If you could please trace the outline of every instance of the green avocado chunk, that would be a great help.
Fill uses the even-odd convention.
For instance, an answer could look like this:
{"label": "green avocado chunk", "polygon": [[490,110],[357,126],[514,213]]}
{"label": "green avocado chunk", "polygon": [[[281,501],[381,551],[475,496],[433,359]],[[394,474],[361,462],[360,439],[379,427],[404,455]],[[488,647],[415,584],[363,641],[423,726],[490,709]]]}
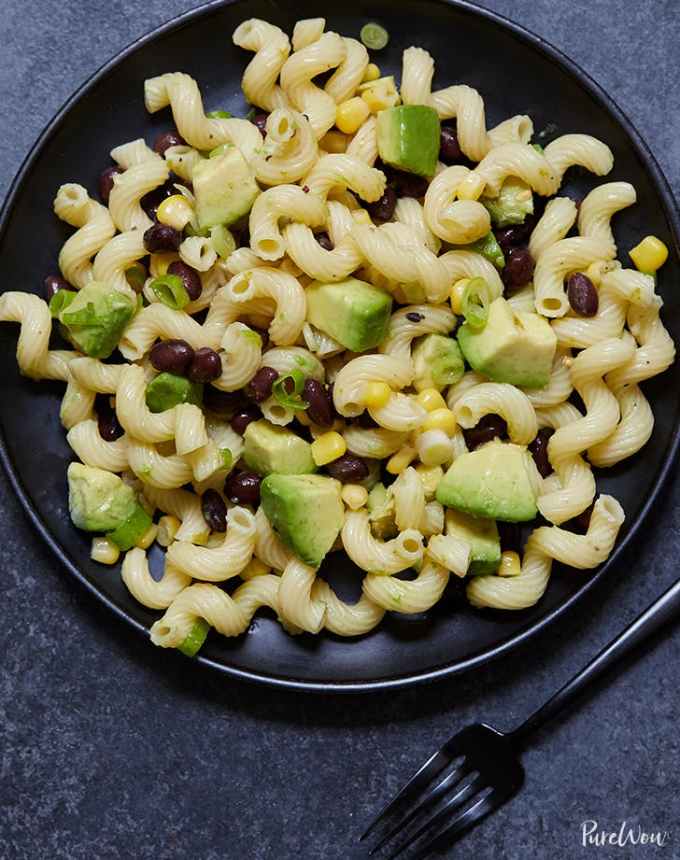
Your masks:
{"label": "green avocado chunk", "polygon": [[373,533],[381,539],[387,539],[395,536],[398,532],[395,522],[394,501],[393,496],[380,481],[370,490],[367,502],[367,508],[369,512],[369,519]]}
{"label": "green avocado chunk", "polygon": [[384,339],[389,323],[392,306],[392,298],[385,290],[355,278],[348,278],[341,281],[330,283],[315,282],[309,285],[305,291],[307,300],[307,319],[314,326],[335,339],[346,348],[356,352],[361,352],[376,347]]}
{"label": "green avocado chunk", "polygon": [[533,214],[534,208],[532,191],[530,187],[519,178],[511,177],[505,180],[497,197],[493,198],[481,196],[480,202],[486,207],[495,226],[504,227],[523,223],[528,214]]}
{"label": "green avocado chunk", "polygon": [[203,385],[191,382],[187,378],[166,372],[163,372],[150,381],[146,389],[146,403],[151,412],[156,413],[162,412],[182,403],[189,403],[201,406],[203,396]]}
{"label": "green avocado chunk", "polygon": [[433,334],[428,334],[415,345],[412,352],[415,374],[413,385],[418,392],[428,388],[434,388],[440,391],[445,387],[456,383],[463,376],[465,368],[460,348],[456,340],[445,335]]}
{"label": "green avocado chunk", "polygon": [[495,520],[489,519],[482,519],[470,516],[454,509],[448,509],[446,516],[446,533],[468,543],[471,549],[470,560],[468,571],[469,575],[482,575],[495,573],[501,561],[501,551],[499,535]]}
{"label": "green avocado chunk", "polygon": [[465,358],[472,368],[488,377],[493,381],[507,383],[528,388],[542,388],[548,384],[557,343],[556,337],[548,321],[540,315],[531,312],[515,311],[504,298],[500,297],[491,302],[486,326],[481,330],[472,329],[466,322],[458,331],[458,342]]}
{"label": "green avocado chunk", "polygon": [[489,233],[476,241],[466,246],[460,246],[468,250],[472,251],[482,255],[498,269],[501,270],[505,265],[505,258],[502,250],[493,232],[489,230]]}
{"label": "green avocado chunk", "polygon": [[302,561],[314,567],[318,567],[335,542],[344,521],[344,508],[341,498],[341,484],[332,478],[316,475],[290,475],[272,474],[265,478],[261,485],[261,498],[264,511],[273,528],[285,543]]}
{"label": "green avocado chunk", "polygon": [[145,509],[137,503],[132,512],[127,519],[115,528],[108,536],[112,542],[116,544],[121,550],[126,551],[135,546],[137,542],[146,532],[152,524],[152,519]]}
{"label": "green avocado chunk", "polygon": [[197,618],[190,631],[182,642],[177,646],[178,650],[189,657],[194,657],[198,652],[204,643],[210,629],[210,624],[202,618]]}
{"label": "green avocado chunk", "polygon": [[533,520],[537,514],[536,498],[540,488],[540,478],[533,460],[524,447],[509,443],[492,442],[474,451],[463,454],[455,460],[437,487],[436,498],[440,503],[476,517],[512,522],[521,522]]}
{"label": "green avocado chunk", "polygon": [[76,348],[91,357],[103,359],[110,356],[118,344],[123,330],[136,311],[136,304],[126,295],[101,283],[92,281],[75,294],[73,299],[61,309],[58,315],[59,322],[64,326],[66,335]]}
{"label": "green avocado chunk", "polygon": [[379,112],[377,118],[377,139],[379,155],[383,162],[401,170],[425,177],[433,176],[436,168],[440,145],[440,121],[435,109],[422,105],[399,105]]}
{"label": "green avocado chunk", "polygon": [[104,470],[74,462],[69,465],[67,472],[69,491],[69,508],[71,519],[76,527],[93,532],[107,532],[115,529],[127,521],[134,512],[138,504],[134,490],[117,475]]}
{"label": "green avocado chunk", "polygon": [[194,167],[192,175],[193,190],[196,202],[196,211],[199,229],[205,229],[219,224],[230,225],[249,212],[255,199],[260,192],[252,170],[240,151],[235,147],[230,147],[220,154],[201,161]]}
{"label": "green avocado chunk", "polygon": [[298,475],[315,472],[316,468],[311,451],[311,444],[286,428],[276,426],[263,419],[249,424],[245,430],[244,441],[243,459],[248,468],[263,476],[267,476],[273,473]]}

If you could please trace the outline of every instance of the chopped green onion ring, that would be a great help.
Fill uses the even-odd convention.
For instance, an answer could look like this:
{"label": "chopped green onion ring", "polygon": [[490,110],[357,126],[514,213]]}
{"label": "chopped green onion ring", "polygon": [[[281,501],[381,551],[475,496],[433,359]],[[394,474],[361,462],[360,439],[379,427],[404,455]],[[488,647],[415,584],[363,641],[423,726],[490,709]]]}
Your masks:
{"label": "chopped green onion ring", "polygon": [[490,299],[489,290],[485,280],[482,278],[472,278],[464,290],[462,301],[462,311],[467,324],[474,330],[481,331],[486,325],[488,319]]}
{"label": "chopped green onion ring", "polygon": [[227,119],[232,117],[232,114],[230,112],[223,110],[214,110],[207,113],[206,116],[207,118],[216,119]]}
{"label": "chopped green onion ring", "polygon": [[375,22],[371,22],[363,26],[360,32],[360,40],[368,49],[375,50],[383,49],[388,43],[389,37],[387,30]]}
{"label": "chopped green onion ring", "polygon": [[181,310],[189,303],[190,298],[181,278],[178,275],[166,274],[156,278],[150,282],[150,286],[153,291],[160,302],[169,307],[175,310]]}
{"label": "chopped green onion ring", "polygon": [[[304,386],[305,378],[301,371],[294,369],[286,374],[280,376],[273,384],[272,389],[272,393],[277,402],[285,408],[296,410],[305,410],[309,404],[300,397]],[[289,381],[292,380],[292,390],[287,390],[290,388]]]}

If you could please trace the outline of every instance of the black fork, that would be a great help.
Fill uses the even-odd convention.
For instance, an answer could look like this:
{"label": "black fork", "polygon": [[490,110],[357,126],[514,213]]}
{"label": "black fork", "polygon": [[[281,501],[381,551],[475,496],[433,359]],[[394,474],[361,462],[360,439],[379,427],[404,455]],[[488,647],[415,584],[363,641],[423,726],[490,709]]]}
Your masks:
{"label": "black fork", "polygon": [[398,794],[376,817],[362,836],[362,841],[373,833],[374,843],[368,854],[391,859],[403,854],[411,860],[427,857],[432,851],[452,843],[483,818],[496,810],[518,792],[524,782],[524,772],[519,755],[531,736],[575,699],[587,685],[608,670],[611,666],[661,627],[680,613],[680,580],[672,586],[549,700],[514,731],[505,734],[486,724],[473,724],[456,733],[417,772]]}

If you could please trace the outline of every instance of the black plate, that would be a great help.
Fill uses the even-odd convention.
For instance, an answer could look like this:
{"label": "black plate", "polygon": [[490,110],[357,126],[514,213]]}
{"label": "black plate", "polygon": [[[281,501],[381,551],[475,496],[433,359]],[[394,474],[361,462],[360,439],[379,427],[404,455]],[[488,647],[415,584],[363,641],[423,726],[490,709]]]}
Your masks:
{"label": "black plate", "polygon": [[[406,685],[476,667],[506,651],[555,619],[613,565],[649,510],[670,467],[678,444],[680,364],[644,386],[657,418],[653,437],[640,455],[598,478],[599,490],[613,493],[622,502],[628,518],[610,562],[593,574],[555,570],[547,593],[538,606],[519,613],[476,612],[452,595],[424,617],[387,616],[380,629],[359,640],[342,640],[331,635],[288,637],[270,615],[259,613],[248,634],[232,641],[211,635],[199,661],[233,675],[277,685],[320,690],[363,690]],[[547,129],[546,140],[565,132],[588,132],[608,143],[615,154],[615,169],[607,180],[629,180],[638,190],[638,205],[615,218],[619,248],[628,249],[649,232],[660,236],[673,250],[658,284],[665,301],[664,319],[675,339],[680,341],[680,293],[672,287],[680,281],[677,240],[680,228],[671,193],[655,160],[626,117],[587,75],[548,43],[496,15],[461,3],[378,0],[368,3],[344,0],[341,14],[329,14],[327,28],[355,37],[366,20],[380,21],[390,33],[390,46],[377,57],[383,72],[399,74],[402,49],[413,44],[427,48],[436,59],[436,86],[465,81],[484,94],[489,125],[517,113],[531,114],[537,131]],[[199,80],[207,109],[225,108],[240,116],[247,111],[238,84],[249,55],[232,46],[231,33],[244,18],[255,16],[270,20],[291,33],[294,20],[320,14],[318,3],[298,2],[287,8],[266,0],[230,3],[215,3],[182,16],[135,43],[106,65],[69,101],[45,130],[19,173],[3,211],[0,236],[4,286],[40,292],[43,277],[54,270],[58,249],[71,231],[52,215],[51,202],[60,183],[78,181],[94,191],[111,147],[144,134],[148,140],[172,123],[168,111],[150,118],[143,106],[143,80],[156,74],[181,69]],[[68,517],[65,472],[71,455],[57,417],[62,385],[32,383],[19,377],[15,362],[16,326],[0,325],[0,372],[4,381],[0,410],[4,438],[0,454],[11,481],[36,528],[68,570],[136,631],[145,635],[156,616],[130,598],[116,569],[103,568],[89,560],[89,537],[73,528]],[[358,595],[360,576],[345,563],[328,575],[343,597]],[[567,177],[566,191],[582,195],[596,183],[593,177],[572,169]]]}

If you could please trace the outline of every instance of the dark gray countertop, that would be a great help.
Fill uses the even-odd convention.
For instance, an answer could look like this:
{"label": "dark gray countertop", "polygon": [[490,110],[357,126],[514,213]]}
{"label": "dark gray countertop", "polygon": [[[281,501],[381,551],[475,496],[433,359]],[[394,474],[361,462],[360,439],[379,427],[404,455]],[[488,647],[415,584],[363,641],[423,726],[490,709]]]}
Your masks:
{"label": "dark gray countertop", "polygon": [[[358,698],[306,696],[243,685],[176,660],[140,641],[70,579],[38,541],[3,476],[0,480],[0,588],[2,595],[0,703],[0,857],[12,860],[142,858],[343,860],[351,855],[353,841],[372,812],[455,729],[480,717],[500,727],[512,726],[547,696],[676,578],[680,538],[680,487],[668,487],[639,539],[619,567],[561,622],[503,660],[476,673],[430,687]],[[680,762],[678,736],[680,637],[671,632],[658,638],[637,662],[631,662],[526,754],[527,784],[520,796],[449,855],[482,859],[680,857]],[[4,0],[0,65],[0,195],[41,128],[67,96],[107,58],[137,36],[195,4],[178,0],[92,2]],[[651,145],[677,194],[680,190],[680,100],[677,63],[680,29],[675,0],[631,4],[622,0],[587,0],[558,4],[551,0],[487,0],[485,5],[519,21],[557,45],[580,64],[618,101]],[[617,831],[623,820],[647,830],[669,830],[673,835],[664,848],[581,848],[581,823],[594,818],[602,829]]]}

